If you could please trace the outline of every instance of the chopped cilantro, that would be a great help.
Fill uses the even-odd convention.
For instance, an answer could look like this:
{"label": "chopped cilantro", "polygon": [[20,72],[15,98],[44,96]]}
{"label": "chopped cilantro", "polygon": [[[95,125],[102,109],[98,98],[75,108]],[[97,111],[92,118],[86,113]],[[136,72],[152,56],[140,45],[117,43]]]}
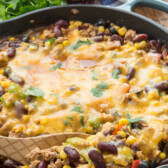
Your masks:
{"label": "chopped cilantro", "polygon": [[3,95],[2,97],[1,95],[0,100],[3,104],[4,102]]}
{"label": "chopped cilantro", "polygon": [[82,114],[81,119],[81,121],[80,119],[82,126],[83,128],[85,126],[84,121],[84,116]]}
{"label": "chopped cilantro", "polygon": [[55,70],[61,67],[62,65],[63,64],[59,63],[57,65],[50,68],[49,70]]}
{"label": "chopped cilantro", "polygon": [[55,38],[51,38],[49,39],[50,43],[51,48],[52,47],[54,42],[55,42],[56,39]]}
{"label": "chopped cilantro", "polygon": [[63,123],[64,121],[65,126],[69,125],[72,126],[71,123],[66,120],[67,119],[62,118]]}
{"label": "chopped cilantro", "polygon": [[36,110],[37,108],[37,107],[34,103],[33,106]]}
{"label": "chopped cilantro", "polygon": [[73,117],[72,116],[68,116],[67,118],[73,121]]}
{"label": "chopped cilantro", "polygon": [[103,89],[108,89],[108,83],[107,85],[104,81],[100,81],[102,82],[96,86],[96,88]]}
{"label": "chopped cilantro", "polygon": [[38,97],[42,97],[44,94],[44,92],[38,88],[34,87],[30,86],[32,87],[27,88],[25,92],[23,93],[26,95],[28,95]]}
{"label": "chopped cilantro", "polygon": [[79,105],[75,106],[71,111],[75,111],[81,113],[85,113],[83,112],[85,111],[81,110]]}
{"label": "chopped cilantro", "polygon": [[101,97],[103,94],[103,90],[98,88],[92,88],[91,91],[93,95],[93,96],[97,97]]}
{"label": "chopped cilantro", "polygon": [[77,50],[80,46],[85,44],[90,45],[92,44],[89,40],[88,38],[86,41],[78,40],[77,44],[73,46],[73,50]]}
{"label": "chopped cilantro", "polygon": [[93,69],[93,73],[94,72],[92,76],[93,81],[94,80],[97,80],[98,76],[98,73],[96,69]]}
{"label": "chopped cilantro", "polygon": [[114,79],[118,79],[118,74],[122,72],[121,71],[120,69],[114,69],[112,73],[112,78]]}

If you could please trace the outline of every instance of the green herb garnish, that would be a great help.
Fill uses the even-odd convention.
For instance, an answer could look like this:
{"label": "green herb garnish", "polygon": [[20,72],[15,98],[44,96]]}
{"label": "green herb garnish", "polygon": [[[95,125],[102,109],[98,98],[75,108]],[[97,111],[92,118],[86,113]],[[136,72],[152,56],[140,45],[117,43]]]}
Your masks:
{"label": "green herb garnish", "polygon": [[65,119],[62,118],[63,123],[64,121],[65,126],[69,125],[72,126],[70,122],[69,122]]}
{"label": "green herb garnish", "polygon": [[88,38],[86,41],[78,40],[77,44],[73,46],[73,50],[77,50],[80,46],[85,44],[90,45],[92,44],[89,40]]}
{"label": "green herb garnish", "polygon": [[81,121],[80,119],[82,126],[83,128],[85,126],[84,121],[84,116],[82,114],[81,119]]}
{"label": "green herb garnish", "polygon": [[73,117],[72,116],[68,116],[67,118],[73,121]]}
{"label": "green herb garnish", "polygon": [[35,96],[36,97],[40,97],[44,96],[44,92],[40,89],[35,87],[30,86],[32,87],[27,88],[25,92],[23,93],[26,95]]}
{"label": "green herb garnish", "polygon": [[50,68],[49,70],[57,70],[55,69],[61,68],[62,64],[60,63],[57,64],[57,65]]}
{"label": "green herb garnish", "polygon": [[118,74],[122,72],[121,71],[120,69],[114,69],[112,73],[112,78],[114,79],[118,79]]}
{"label": "green herb garnish", "polygon": [[34,103],[32,106],[36,109],[37,109],[37,107]]}
{"label": "green herb garnish", "polygon": [[96,86],[96,88],[103,89],[108,89],[108,83],[107,85],[104,81],[100,81],[102,82]]}
{"label": "green herb garnish", "polygon": [[85,111],[81,110],[79,105],[75,106],[71,111],[75,111],[81,113],[85,113],[83,112]]}
{"label": "green herb garnish", "polygon": [[98,76],[98,73],[96,69],[93,69],[92,72],[94,72],[92,76],[93,81],[94,80],[97,80]]}
{"label": "green herb garnish", "polygon": [[50,43],[51,48],[52,47],[54,42],[55,42],[56,39],[55,38],[51,38],[49,39]]}

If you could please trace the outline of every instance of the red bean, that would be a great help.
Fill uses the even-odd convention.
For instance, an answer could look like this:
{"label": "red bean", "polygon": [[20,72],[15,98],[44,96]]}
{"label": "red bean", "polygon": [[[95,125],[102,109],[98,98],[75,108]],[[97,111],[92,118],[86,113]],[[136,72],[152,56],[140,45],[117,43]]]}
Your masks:
{"label": "red bean", "polygon": [[15,112],[17,117],[20,118],[21,118],[24,113],[25,113],[25,109],[23,104],[21,102],[17,101],[15,101],[15,109],[16,111]]}
{"label": "red bean", "polygon": [[58,26],[60,28],[66,28],[70,25],[69,24],[66,20],[58,20],[55,24],[55,26]]}
{"label": "red bean", "polygon": [[48,166],[45,160],[43,160],[38,164],[37,168],[47,168]]}
{"label": "red bean", "polygon": [[159,82],[154,85],[154,88],[158,89],[160,91],[168,91],[168,80],[163,81]]}
{"label": "red bean", "polygon": [[134,77],[135,73],[135,68],[133,67],[131,68],[130,68],[126,76],[128,80],[132,79]]}
{"label": "red bean", "polygon": [[67,155],[70,160],[74,161],[78,161],[80,158],[79,152],[77,150],[70,147],[66,147],[65,146],[64,151]]}
{"label": "red bean", "polygon": [[132,41],[134,42],[138,42],[145,41],[148,39],[148,35],[144,34],[137,34],[133,37]]}
{"label": "red bean", "polygon": [[5,161],[3,165],[4,168],[19,168],[20,164],[17,162],[13,161],[9,159],[5,160]]}
{"label": "red bean", "polygon": [[63,35],[63,33],[61,29],[57,27],[55,27],[54,30],[54,37],[56,38],[64,36]]}
{"label": "red bean", "polygon": [[0,98],[4,93],[5,95],[5,91],[1,85],[0,86]]}
{"label": "red bean", "polygon": [[106,164],[104,159],[101,153],[100,153],[96,150],[90,150],[88,154],[89,157],[93,163],[96,168],[106,168]]}
{"label": "red bean", "polygon": [[109,142],[100,142],[97,147],[98,147],[98,149],[104,152],[106,152],[110,153],[114,155],[117,155],[118,153],[118,149],[117,148],[113,143]]}
{"label": "red bean", "polygon": [[165,159],[160,161],[158,165],[159,166],[163,165],[168,164],[168,158]]}
{"label": "red bean", "polygon": [[148,43],[150,43],[152,49],[153,49],[159,53],[161,53],[161,47],[160,43],[156,40],[152,40]]}
{"label": "red bean", "polygon": [[88,29],[89,26],[81,25],[83,26],[78,26],[78,30],[83,30]]}
{"label": "red bean", "polygon": [[22,86],[22,84],[23,86],[25,82],[23,81],[24,80],[19,77],[15,75],[10,75],[9,79],[18,84]]}
{"label": "red bean", "polygon": [[100,36],[96,36],[92,37],[92,40],[96,42],[100,42],[104,40],[104,37],[99,35]]}
{"label": "red bean", "polygon": [[115,34],[111,36],[111,40],[114,41],[120,41],[120,42],[123,46],[124,42],[124,39],[118,35]]}
{"label": "red bean", "polygon": [[8,47],[8,50],[7,54],[9,58],[11,58],[15,57],[16,53],[16,49],[14,47],[10,47],[9,49]]}

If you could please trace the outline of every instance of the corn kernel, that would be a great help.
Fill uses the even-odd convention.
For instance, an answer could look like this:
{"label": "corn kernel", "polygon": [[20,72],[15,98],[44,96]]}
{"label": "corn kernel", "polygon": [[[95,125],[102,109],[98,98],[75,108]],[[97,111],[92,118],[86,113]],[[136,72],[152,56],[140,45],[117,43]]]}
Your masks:
{"label": "corn kernel", "polygon": [[61,160],[62,159],[64,160],[67,159],[67,154],[62,150],[60,153]]}
{"label": "corn kernel", "polygon": [[74,25],[75,21],[70,21],[70,25]]}
{"label": "corn kernel", "polygon": [[164,78],[160,76],[156,78],[155,81],[158,82],[162,81],[163,79]]}
{"label": "corn kernel", "polygon": [[161,152],[160,155],[160,159],[162,159],[162,160],[166,158],[166,154],[163,152]]}
{"label": "corn kernel", "polygon": [[15,37],[10,37],[9,40],[11,41],[15,41]]}
{"label": "corn kernel", "polygon": [[118,32],[120,36],[124,36],[126,34],[127,30],[125,27],[123,27],[119,29]]}
{"label": "corn kernel", "polygon": [[82,24],[82,22],[81,21],[77,21],[73,24],[76,26],[81,26]]}
{"label": "corn kernel", "polygon": [[25,105],[26,104],[26,100],[22,99],[21,102],[21,103]]}
{"label": "corn kernel", "polygon": [[45,44],[45,46],[50,47],[50,41],[46,41]]}
{"label": "corn kernel", "polygon": [[164,95],[165,96],[162,96],[163,101],[167,102],[168,100],[168,96]]}
{"label": "corn kernel", "polygon": [[158,91],[159,90],[155,90],[148,92],[147,99],[149,100],[156,99],[160,97]]}
{"label": "corn kernel", "polygon": [[42,117],[44,118],[40,119],[40,124],[42,125],[46,125],[47,124],[49,120],[48,117]]}
{"label": "corn kernel", "polygon": [[75,27],[75,25],[70,25],[69,28],[70,29]]}
{"label": "corn kernel", "polygon": [[104,26],[99,26],[98,31],[100,32],[104,32],[105,28],[104,30]]}
{"label": "corn kernel", "polygon": [[120,27],[116,25],[112,26],[117,30],[121,29],[120,28]]}
{"label": "corn kernel", "polygon": [[159,101],[153,101],[152,104],[153,106],[157,106],[161,104],[160,103]]}
{"label": "corn kernel", "polygon": [[119,78],[119,81],[123,83],[126,83],[127,82],[127,78],[126,77],[123,77]]}
{"label": "corn kernel", "polygon": [[35,40],[37,39],[33,36],[32,35],[31,40]]}
{"label": "corn kernel", "polygon": [[28,43],[23,43],[23,48],[24,48],[28,47]]}
{"label": "corn kernel", "polygon": [[137,48],[135,49],[140,49],[142,47],[138,44],[140,43],[136,43],[133,45]]}
{"label": "corn kernel", "polygon": [[6,82],[2,82],[2,87],[7,88],[10,86],[11,82],[9,81],[4,81]]}
{"label": "corn kernel", "polygon": [[64,42],[63,40],[63,46],[66,47],[70,44],[70,41],[69,40],[65,40]]}
{"label": "corn kernel", "polygon": [[139,44],[141,48],[145,48],[147,46],[147,42],[145,41],[140,42]]}
{"label": "corn kernel", "polygon": [[70,168],[72,167],[68,165],[64,165],[63,168]]}
{"label": "corn kernel", "polygon": [[137,139],[133,136],[129,136],[126,141],[131,145],[132,145],[137,142]]}
{"label": "corn kernel", "polygon": [[56,46],[60,48],[63,49],[63,45],[62,44],[59,44]]}
{"label": "corn kernel", "polygon": [[53,96],[50,97],[47,101],[48,104],[54,105],[58,103],[58,98],[57,97],[53,95]]}
{"label": "corn kernel", "polygon": [[128,119],[124,118],[122,118],[119,120],[119,124],[124,125],[128,125],[129,123]]}
{"label": "corn kernel", "polygon": [[30,119],[30,115],[24,115],[23,118],[24,123],[25,122],[29,120]]}
{"label": "corn kernel", "polygon": [[29,47],[29,51],[34,51],[38,50],[38,47],[34,45],[30,45]]}
{"label": "corn kernel", "polygon": [[118,130],[117,135],[121,135],[124,139],[126,137],[126,133],[123,131],[119,131]]}
{"label": "corn kernel", "polygon": [[22,166],[19,167],[21,168],[28,168],[28,166],[26,165]]}
{"label": "corn kernel", "polygon": [[0,74],[4,75],[4,70],[2,68],[0,71]]}

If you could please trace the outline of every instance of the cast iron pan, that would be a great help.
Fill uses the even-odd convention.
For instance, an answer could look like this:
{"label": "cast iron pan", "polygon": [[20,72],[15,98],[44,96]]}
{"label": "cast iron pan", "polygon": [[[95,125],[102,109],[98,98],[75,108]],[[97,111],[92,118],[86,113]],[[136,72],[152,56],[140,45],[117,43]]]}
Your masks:
{"label": "cast iron pan", "polygon": [[[139,15],[132,12],[133,8],[137,6],[146,6],[159,9],[168,13],[168,3],[164,2],[160,0],[131,0],[130,2],[121,6],[117,8],[112,8],[111,6],[89,5],[79,5],[59,6],[46,8],[34,11],[6,21],[0,22],[0,37],[8,35],[13,35],[20,34],[28,29],[48,25],[55,21],[60,19],[73,20],[80,20],[84,22],[96,23],[100,18],[107,20],[109,20],[114,23],[118,25],[133,29],[140,33],[144,33],[148,34],[151,39],[160,39],[164,43],[168,43],[168,31],[160,25],[153,21],[149,19]],[[70,11],[75,8],[79,10],[79,14],[75,15]],[[159,166],[158,168],[168,168],[168,164],[163,166]],[[33,20],[36,22],[29,22]]]}

